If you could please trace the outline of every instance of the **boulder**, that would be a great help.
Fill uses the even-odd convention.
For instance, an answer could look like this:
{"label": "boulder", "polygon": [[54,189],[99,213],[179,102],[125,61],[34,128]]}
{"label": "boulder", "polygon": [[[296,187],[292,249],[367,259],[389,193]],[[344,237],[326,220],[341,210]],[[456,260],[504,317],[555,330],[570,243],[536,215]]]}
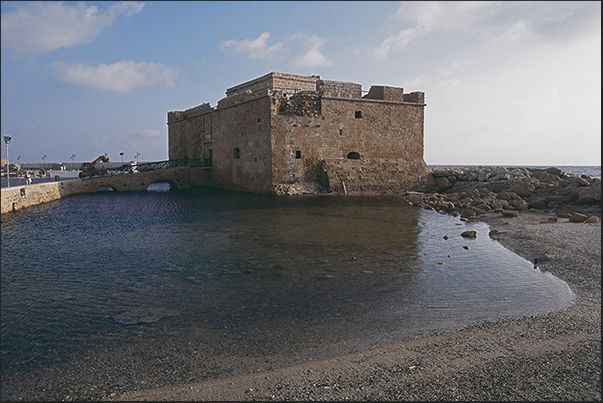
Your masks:
{"label": "boulder", "polygon": [[534,192],[535,188],[535,185],[529,182],[517,182],[507,190],[511,192],[515,193],[521,197],[526,198],[524,197],[528,197]]}
{"label": "boulder", "polygon": [[474,230],[468,230],[461,233],[462,238],[463,237],[468,238],[476,238],[477,234],[478,233]]}
{"label": "boulder", "polygon": [[589,217],[584,214],[580,213],[574,213],[569,217],[569,221],[572,222],[583,222],[587,220],[588,218]]}
{"label": "boulder", "polygon": [[449,188],[451,185],[450,181],[445,177],[441,177],[437,176],[439,177],[435,177],[435,181],[438,188],[441,189]]}

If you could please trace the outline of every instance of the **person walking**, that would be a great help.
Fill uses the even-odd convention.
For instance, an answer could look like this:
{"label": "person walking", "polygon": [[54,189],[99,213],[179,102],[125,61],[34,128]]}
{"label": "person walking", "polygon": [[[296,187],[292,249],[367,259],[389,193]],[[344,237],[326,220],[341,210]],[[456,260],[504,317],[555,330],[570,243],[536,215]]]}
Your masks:
{"label": "person walking", "polygon": [[31,185],[32,183],[32,178],[30,173],[28,172],[30,171],[26,171],[25,174],[25,184],[27,185]]}

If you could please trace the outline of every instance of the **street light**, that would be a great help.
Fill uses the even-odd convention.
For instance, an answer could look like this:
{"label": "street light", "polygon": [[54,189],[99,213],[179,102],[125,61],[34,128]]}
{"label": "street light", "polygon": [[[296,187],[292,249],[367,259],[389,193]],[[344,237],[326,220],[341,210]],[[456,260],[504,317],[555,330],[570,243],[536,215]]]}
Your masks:
{"label": "street light", "polygon": [[134,157],[136,160],[136,165],[138,165],[138,158],[140,154],[138,151]]}
{"label": "street light", "polygon": [[75,170],[74,159],[77,156],[74,154],[73,153],[71,157],[72,161],[72,170]]}
{"label": "street light", "polygon": [[7,168],[7,187],[10,187],[10,166],[8,152],[8,146],[9,142],[13,139],[9,136],[3,136],[6,146]]}
{"label": "street light", "polygon": [[123,158],[124,152],[120,152],[121,160],[123,166]]}

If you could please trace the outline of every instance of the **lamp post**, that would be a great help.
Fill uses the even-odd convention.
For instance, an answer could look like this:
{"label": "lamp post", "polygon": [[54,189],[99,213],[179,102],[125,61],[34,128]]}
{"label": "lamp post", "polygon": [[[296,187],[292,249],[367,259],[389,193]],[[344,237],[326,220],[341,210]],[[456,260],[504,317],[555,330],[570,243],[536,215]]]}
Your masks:
{"label": "lamp post", "polygon": [[121,160],[123,166],[123,158],[124,152],[120,152]]}
{"label": "lamp post", "polygon": [[72,161],[72,171],[75,170],[74,159],[77,156],[74,154],[73,153],[71,157]]}
{"label": "lamp post", "polygon": [[8,146],[9,142],[13,139],[9,136],[3,136],[6,146],[7,168],[7,187],[10,187],[10,166],[8,152]]}
{"label": "lamp post", "polygon": [[138,165],[138,158],[140,154],[138,151],[134,157],[136,160],[136,165]]}

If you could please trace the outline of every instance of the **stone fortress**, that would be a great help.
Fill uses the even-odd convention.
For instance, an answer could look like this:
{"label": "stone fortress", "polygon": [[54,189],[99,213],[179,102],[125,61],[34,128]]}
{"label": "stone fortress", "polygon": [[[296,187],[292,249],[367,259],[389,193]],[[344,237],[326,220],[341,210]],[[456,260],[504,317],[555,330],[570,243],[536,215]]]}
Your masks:
{"label": "stone fortress", "polygon": [[228,89],[215,108],[206,103],[184,111],[168,112],[169,159],[201,158],[210,163],[213,185],[220,188],[269,194],[388,194],[422,189],[433,184],[433,178],[424,160],[424,109],[426,105],[423,92],[404,93],[402,88],[373,85],[363,97],[361,84],[323,80],[318,76],[303,76],[273,72]]}

